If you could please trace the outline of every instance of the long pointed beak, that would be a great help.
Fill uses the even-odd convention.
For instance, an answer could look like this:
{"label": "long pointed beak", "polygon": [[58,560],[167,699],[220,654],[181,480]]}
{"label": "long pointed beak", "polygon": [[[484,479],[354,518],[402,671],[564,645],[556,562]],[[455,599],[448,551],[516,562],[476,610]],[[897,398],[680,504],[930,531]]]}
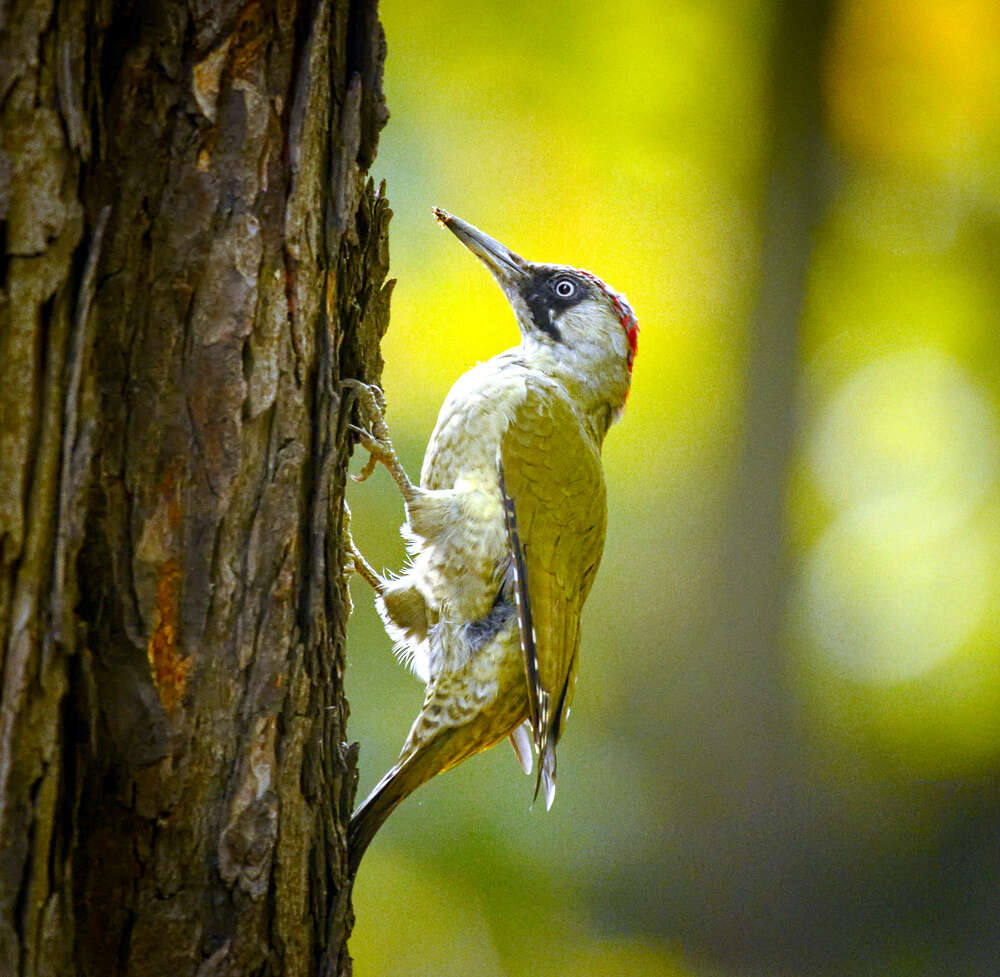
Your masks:
{"label": "long pointed beak", "polygon": [[435,207],[433,213],[440,224],[452,231],[459,240],[483,262],[506,292],[509,286],[514,286],[528,274],[529,263],[512,251],[474,226]]}

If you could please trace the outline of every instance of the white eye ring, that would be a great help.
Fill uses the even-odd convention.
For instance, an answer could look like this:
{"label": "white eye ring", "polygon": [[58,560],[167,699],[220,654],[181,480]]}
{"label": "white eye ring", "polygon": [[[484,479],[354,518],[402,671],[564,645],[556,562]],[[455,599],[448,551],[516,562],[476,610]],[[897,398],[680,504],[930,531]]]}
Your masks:
{"label": "white eye ring", "polygon": [[573,295],[575,291],[575,285],[570,279],[564,278],[558,281],[555,286],[555,290],[557,295],[563,298],[567,298]]}

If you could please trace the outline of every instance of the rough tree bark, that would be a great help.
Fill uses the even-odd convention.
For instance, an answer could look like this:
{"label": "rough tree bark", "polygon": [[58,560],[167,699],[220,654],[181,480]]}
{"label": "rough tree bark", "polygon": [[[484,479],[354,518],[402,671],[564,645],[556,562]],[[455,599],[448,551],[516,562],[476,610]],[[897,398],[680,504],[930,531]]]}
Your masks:
{"label": "rough tree bark", "polygon": [[0,974],[12,975],[350,974],[346,943],[352,921],[344,835],[356,781],[354,752],[344,743],[343,642],[349,600],[342,576],[341,511],[348,442],[340,378],[379,379],[378,344],[387,322],[387,202],[366,176],[386,114],[380,88],[384,43],[374,0],[9,0],[0,4],[0,585]]}

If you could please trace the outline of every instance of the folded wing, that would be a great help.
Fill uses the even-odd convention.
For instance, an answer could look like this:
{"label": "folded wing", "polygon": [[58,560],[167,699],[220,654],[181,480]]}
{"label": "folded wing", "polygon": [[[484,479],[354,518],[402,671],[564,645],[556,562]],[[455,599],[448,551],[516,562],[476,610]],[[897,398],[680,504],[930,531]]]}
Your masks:
{"label": "folded wing", "polygon": [[605,490],[598,443],[581,416],[559,386],[548,382],[528,385],[527,394],[503,436],[498,460],[508,537],[514,569],[522,649],[529,694],[531,724],[540,758],[538,784],[544,787],[547,808],[551,806],[555,790],[555,750],[572,696],[580,637],[580,615],[602,554],[606,524]]}

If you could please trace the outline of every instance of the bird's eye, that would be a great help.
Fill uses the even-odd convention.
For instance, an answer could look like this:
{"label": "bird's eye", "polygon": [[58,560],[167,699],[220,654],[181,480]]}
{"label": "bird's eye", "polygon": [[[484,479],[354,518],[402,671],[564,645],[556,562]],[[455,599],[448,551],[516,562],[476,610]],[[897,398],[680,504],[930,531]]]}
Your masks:
{"label": "bird's eye", "polygon": [[576,289],[575,283],[571,280],[567,278],[560,278],[555,284],[555,293],[562,298],[567,298],[573,295]]}

